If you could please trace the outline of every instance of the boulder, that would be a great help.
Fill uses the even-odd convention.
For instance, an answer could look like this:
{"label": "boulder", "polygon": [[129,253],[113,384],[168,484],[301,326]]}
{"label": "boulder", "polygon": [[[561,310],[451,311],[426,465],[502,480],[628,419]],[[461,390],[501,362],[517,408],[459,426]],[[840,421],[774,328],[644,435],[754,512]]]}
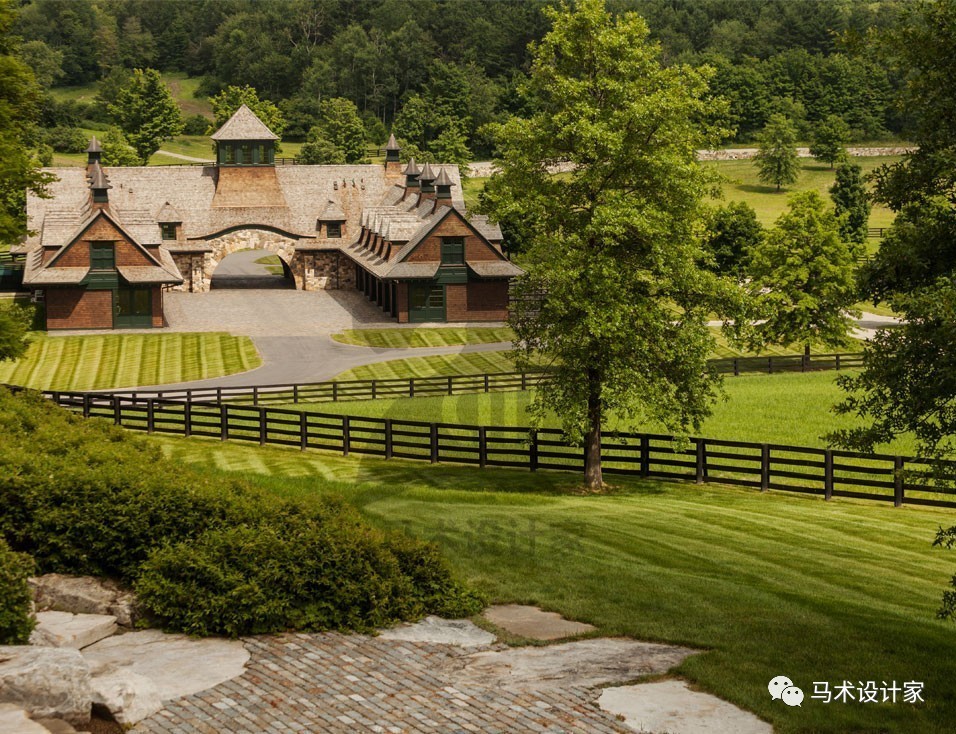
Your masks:
{"label": "boulder", "polygon": [[4,734],[48,734],[48,730],[38,723],[31,720],[26,711],[18,706],[11,704],[0,704],[0,731]]}
{"label": "boulder", "polygon": [[37,609],[68,612],[75,614],[113,615],[119,625],[130,628],[136,620],[136,607],[134,594],[124,590],[115,582],[92,577],[70,576],[59,574],[47,574],[29,580]]}
{"label": "boulder", "polygon": [[157,630],[144,630],[115,636],[102,640],[82,651],[94,675],[103,675],[117,668],[124,668],[150,679],[155,685],[162,700],[170,700],[202,691],[241,675],[250,656],[242,641],[216,638],[194,639],[181,634],[167,634]]}
{"label": "boulder", "polygon": [[85,726],[90,720],[92,701],[89,667],[78,650],[67,648],[28,646],[0,646],[0,703],[12,703],[24,709],[35,718],[59,718],[77,726]]}
{"label": "boulder", "polygon": [[112,635],[117,631],[116,617],[109,615],[87,614],[73,614],[69,612],[48,611],[36,613],[37,624],[30,638],[30,643],[34,645],[81,649]]}
{"label": "boulder", "polygon": [[114,668],[92,677],[91,683],[93,691],[93,703],[102,706],[108,710],[115,721],[124,726],[131,726],[162,709],[162,702],[157,688],[152,680],[127,668]]}

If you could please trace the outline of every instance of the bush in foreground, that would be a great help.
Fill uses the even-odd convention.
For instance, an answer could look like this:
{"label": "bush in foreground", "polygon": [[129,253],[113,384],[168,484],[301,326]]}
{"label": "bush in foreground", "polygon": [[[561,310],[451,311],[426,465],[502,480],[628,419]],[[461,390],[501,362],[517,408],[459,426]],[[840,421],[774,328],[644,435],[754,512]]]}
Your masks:
{"label": "bush in foreground", "polygon": [[0,390],[0,473],[10,479],[0,484],[0,534],[16,550],[33,554],[40,571],[111,576],[133,584],[145,608],[170,628],[197,634],[238,635],[296,629],[366,629],[431,613],[462,617],[480,610],[478,599],[454,581],[434,546],[370,528],[352,508],[335,499],[301,503],[278,499],[245,482],[210,479],[165,460],[155,445],[102,421],[87,421],[62,411],[32,392],[13,395]]}
{"label": "bush in foreground", "polygon": [[27,581],[33,570],[33,562],[27,555],[13,552],[5,541],[0,537],[0,645],[26,644],[35,623],[31,614],[31,596]]}

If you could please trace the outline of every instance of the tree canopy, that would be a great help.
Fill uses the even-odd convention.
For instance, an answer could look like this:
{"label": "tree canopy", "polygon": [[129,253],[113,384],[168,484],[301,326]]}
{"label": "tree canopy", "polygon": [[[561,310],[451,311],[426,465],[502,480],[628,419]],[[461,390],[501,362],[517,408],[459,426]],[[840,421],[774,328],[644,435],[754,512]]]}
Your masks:
{"label": "tree canopy", "polygon": [[[696,149],[711,144],[725,132],[712,123],[716,101],[707,94],[707,74],[686,66],[662,67],[659,47],[651,41],[646,23],[634,13],[610,16],[601,0],[585,0],[548,12],[554,27],[535,47],[529,81],[522,91],[533,114],[491,126],[501,157],[482,201],[493,217],[514,222],[522,231],[527,274],[519,281],[511,322],[516,334],[515,357],[520,369],[544,362],[558,377],[537,391],[531,408],[536,420],[553,409],[570,437],[585,439],[587,485],[592,488],[602,487],[600,451],[602,421],[611,411],[626,422],[648,417],[678,432],[698,427],[718,389],[718,379],[706,362],[714,342],[706,324],[707,314],[735,298],[737,287],[725,287],[715,275],[698,267],[704,256],[699,239],[703,197],[713,191],[713,174],[697,162]],[[570,172],[555,176],[548,167],[560,161],[569,164]]]}
{"label": "tree canopy", "polygon": [[773,114],[767,124],[758,136],[758,152],[754,159],[760,181],[774,185],[779,192],[782,186],[795,183],[798,177],[799,167],[796,146],[796,130],[792,123],[782,114]]}
{"label": "tree canopy", "polygon": [[125,134],[127,140],[139,157],[142,165],[146,165],[151,157],[160,147],[163,142],[179,134],[183,128],[182,116],[167,85],[163,82],[158,71],[146,68],[134,70],[127,83],[118,90],[114,104],[109,106],[109,111]]}

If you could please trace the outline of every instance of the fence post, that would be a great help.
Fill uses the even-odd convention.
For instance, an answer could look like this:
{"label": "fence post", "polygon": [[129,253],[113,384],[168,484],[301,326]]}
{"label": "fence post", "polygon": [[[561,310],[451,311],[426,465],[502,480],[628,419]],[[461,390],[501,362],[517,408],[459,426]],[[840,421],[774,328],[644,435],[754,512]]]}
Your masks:
{"label": "fence post", "polygon": [[824,496],[827,501],[832,499],[834,484],[834,475],[833,454],[832,450],[826,449],[824,456]]}
{"label": "fence post", "polygon": [[374,401],[377,397],[377,380],[372,378],[371,383],[371,396]]}
{"label": "fence post", "polygon": [[184,430],[183,435],[187,437],[191,436],[191,402],[186,402],[184,405]]}
{"label": "fence post", "polygon": [[91,396],[87,393],[83,395],[83,418],[90,418],[91,406]]}
{"label": "fence post", "polygon": [[737,357],[733,357],[733,372],[734,376],[739,376],[740,372],[739,371],[739,361]]}
{"label": "fence post", "polygon": [[650,473],[650,437],[644,433],[641,437],[640,448],[640,471],[642,477],[647,478]]}
{"label": "fence post", "polygon": [[220,403],[220,437],[222,441],[226,441],[229,437],[228,414],[228,405],[225,403]]}
{"label": "fence post", "polygon": [[216,390],[216,394],[217,402],[221,403],[222,401],[222,388],[217,386]]}
{"label": "fence post", "polygon": [[521,390],[524,391],[527,389],[527,376],[525,372],[521,372]]}
{"label": "fence post", "polygon": [[122,425],[121,410],[121,398],[117,395],[112,395],[114,421],[114,425],[120,426]]}
{"label": "fence post", "polygon": [[147,433],[154,433],[154,399],[150,397],[147,401]]}
{"label": "fence post", "polygon": [[431,463],[437,463],[439,459],[438,431],[438,427],[437,423],[430,423],[430,454]]}
{"label": "fence post", "polygon": [[338,399],[338,383],[333,380],[332,387],[332,399],[335,403]]}
{"label": "fence post", "polygon": [[410,379],[409,377],[409,397],[414,397],[415,395],[415,391],[414,382],[415,378],[411,377]]}
{"label": "fence post", "polygon": [[835,356],[835,368],[838,372],[841,368],[841,356],[838,352]]}
{"label": "fence post", "polygon": [[308,446],[308,414],[304,411],[300,413],[300,450],[305,451]]}
{"label": "fence post", "polygon": [[258,406],[258,386],[254,386],[253,389],[253,404],[254,406]]}
{"label": "fence post", "polygon": [[535,472],[538,468],[538,435],[536,430],[530,431],[529,452],[529,465],[530,471]]}
{"label": "fence post", "polygon": [[450,397],[453,393],[453,378],[450,374],[447,379],[447,392]]}
{"label": "fence post", "polygon": [[773,357],[771,356],[769,357],[768,358],[768,374],[773,374]]}
{"label": "fence post", "polygon": [[898,507],[902,506],[904,499],[904,487],[903,474],[904,462],[902,456],[894,456],[894,506]]}
{"label": "fence post", "polygon": [[294,385],[293,386],[293,402],[294,404],[298,404],[299,400],[299,394],[298,385],[296,384]]}
{"label": "fence post", "polygon": [[761,491],[763,492],[769,490],[770,476],[770,449],[769,444],[761,444]]}
{"label": "fence post", "polygon": [[267,417],[265,408],[259,408],[259,440],[260,446],[265,445],[267,440]]}
{"label": "fence post", "polygon": [[699,439],[695,439],[696,445],[696,475],[695,480],[698,485],[704,483],[706,476],[706,440],[701,438]]}
{"label": "fence post", "polygon": [[343,456],[349,456],[350,450],[350,420],[349,416],[343,416],[342,419],[343,443]]}
{"label": "fence post", "polygon": [[489,378],[489,374],[485,372],[484,377],[484,392],[487,393],[490,391]]}
{"label": "fence post", "polygon": [[479,466],[483,468],[487,463],[487,432],[486,427],[480,426],[478,429]]}
{"label": "fence post", "polygon": [[385,459],[391,459],[393,454],[392,419],[385,419],[384,429],[385,431]]}

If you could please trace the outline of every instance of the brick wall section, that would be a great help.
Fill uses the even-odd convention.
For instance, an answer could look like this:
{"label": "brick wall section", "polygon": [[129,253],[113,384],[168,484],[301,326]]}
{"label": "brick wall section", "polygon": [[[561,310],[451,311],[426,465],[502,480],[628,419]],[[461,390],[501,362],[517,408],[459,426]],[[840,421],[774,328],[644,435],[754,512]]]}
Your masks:
{"label": "brick wall section", "polygon": [[163,310],[163,293],[161,287],[157,286],[152,288],[152,326],[155,328],[160,328],[165,326],[165,322]]}
{"label": "brick wall section", "polygon": [[117,266],[141,266],[156,265],[141,250],[129,242],[108,220],[100,219],[92,224],[55,263],[52,267],[90,267],[90,241],[113,241],[115,245],[115,257]]}
{"label": "brick wall section", "polygon": [[47,330],[69,329],[112,328],[112,290],[99,290],[89,291],[84,288],[51,288],[46,290]]}
{"label": "brick wall section", "polygon": [[407,262],[439,262],[441,258],[441,237],[461,236],[465,238],[465,259],[472,261],[501,260],[502,256],[488,243],[474,233],[457,212],[452,211],[436,228],[406,259]]}
{"label": "brick wall section", "polygon": [[447,285],[446,290],[446,319],[451,322],[464,321],[505,321],[508,315],[508,281],[489,281],[487,282],[474,282],[458,285]]}

